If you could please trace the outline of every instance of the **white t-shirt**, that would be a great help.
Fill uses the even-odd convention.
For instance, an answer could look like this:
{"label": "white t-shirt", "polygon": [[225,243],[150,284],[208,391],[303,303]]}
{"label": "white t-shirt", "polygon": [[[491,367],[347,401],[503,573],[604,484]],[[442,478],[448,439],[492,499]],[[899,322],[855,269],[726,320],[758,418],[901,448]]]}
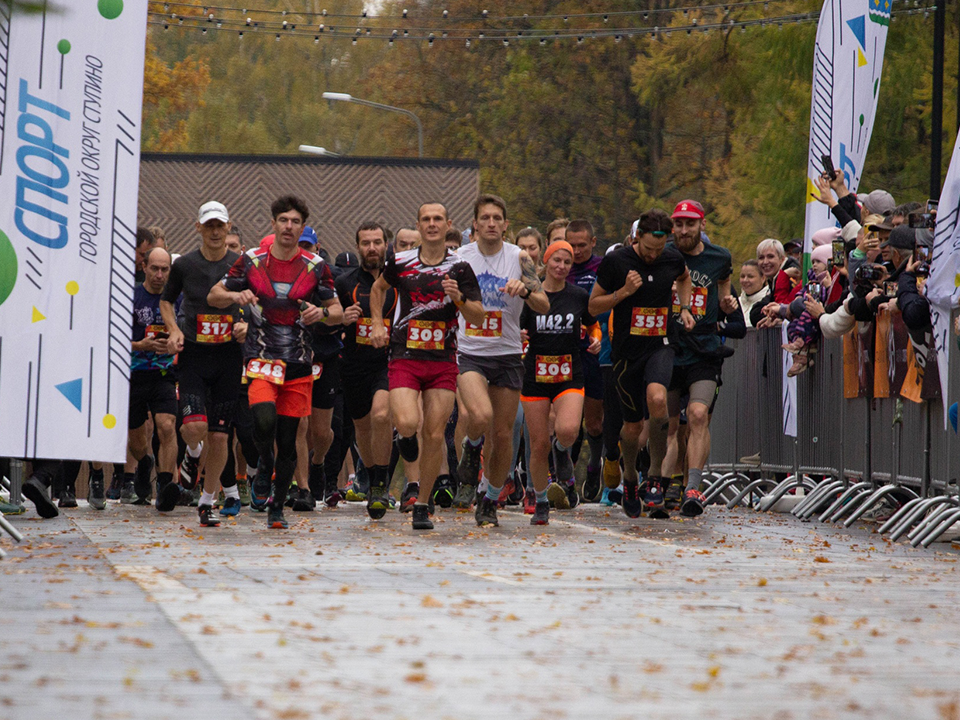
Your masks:
{"label": "white t-shirt", "polygon": [[519,257],[522,249],[505,241],[497,254],[488,256],[481,253],[477,242],[459,248],[459,256],[471,265],[480,286],[485,316],[484,324],[479,327],[468,323],[460,314],[457,340],[459,352],[464,354],[489,356],[506,355],[519,355],[522,351],[519,320],[525,301],[519,297],[512,297],[500,291],[510,279],[520,279],[522,274]]}

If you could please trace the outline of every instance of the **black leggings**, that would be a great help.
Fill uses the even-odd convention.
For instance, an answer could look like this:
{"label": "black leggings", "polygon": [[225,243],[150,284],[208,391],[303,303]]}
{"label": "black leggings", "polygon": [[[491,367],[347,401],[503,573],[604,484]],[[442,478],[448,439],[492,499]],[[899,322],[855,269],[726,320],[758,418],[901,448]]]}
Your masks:
{"label": "black leggings", "polygon": [[[297,457],[296,442],[300,418],[277,415],[275,403],[264,402],[252,405],[254,439],[260,454],[257,474],[267,480],[276,472],[273,487],[273,505],[277,508],[282,508],[287,496],[291,480],[295,470]],[[276,443],[276,457],[274,453],[274,443]]]}
{"label": "black leggings", "polygon": [[603,410],[603,435],[604,457],[612,461],[618,461],[620,457],[619,441],[620,433],[623,423],[622,412],[619,398],[613,376],[613,366],[603,366],[602,370],[604,387]]}

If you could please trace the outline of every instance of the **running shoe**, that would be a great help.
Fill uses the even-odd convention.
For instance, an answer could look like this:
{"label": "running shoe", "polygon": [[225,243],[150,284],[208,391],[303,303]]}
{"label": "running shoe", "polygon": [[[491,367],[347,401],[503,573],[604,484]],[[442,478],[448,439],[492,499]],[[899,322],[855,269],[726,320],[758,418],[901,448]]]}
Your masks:
{"label": "running shoe", "polygon": [[425,505],[418,504],[414,506],[412,513],[412,528],[415,530],[430,530],[434,529],[434,524],[430,519],[429,508]]}
{"label": "running shoe", "polygon": [[450,508],[453,503],[455,493],[452,484],[452,477],[448,474],[438,476],[434,487],[433,498],[435,504],[443,508]]}
{"label": "running shoe", "polygon": [[251,508],[256,511],[262,512],[266,510],[267,503],[269,499],[271,490],[271,483],[267,480],[262,478],[259,472],[251,487]]}
{"label": "running shoe", "polygon": [[177,506],[181,493],[181,486],[174,482],[168,481],[162,487],[158,480],[156,495],[156,507],[159,512],[170,512]]}
{"label": "running shoe", "polygon": [[134,479],[125,477],[122,486],[120,500],[121,504],[133,504],[136,502],[137,498]]}
{"label": "running shoe", "polygon": [[471,445],[467,438],[464,438],[462,445],[462,454],[457,469],[457,474],[461,483],[461,488],[464,486],[470,486],[474,487],[479,486],[482,460],[482,444],[478,446]]}
{"label": "running shoe", "polygon": [[467,483],[461,483],[453,499],[453,505],[455,508],[468,509],[474,505],[477,491],[477,485],[471,485]]}
{"label": "running shoe", "polygon": [[189,453],[185,453],[183,460],[180,465],[180,483],[190,491],[197,485],[199,462],[199,457],[193,458]]}
{"label": "running shoe", "polygon": [[576,508],[580,503],[580,497],[576,489],[574,482],[565,483],[565,487],[564,489],[567,496],[568,502],[570,509]]}
{"label": "running shoe", "polygon": [[536,502],[536,492],[529,488],[525,490],[523,501],[523,510],[524,514],[531,515],[535,514]]}
{"label": "running shoe", "polygon": [[[387,496],[386,488],[382,486],[371,486],[367,498],[367,511],[370,518],[376,520],[383,518],[389,508],[389,502]],[[401,511],[403,511],[403,504],[401,501]],[[411,503],[411,511],[414,505]],[[406,496],[406,487],[404,493]]]}
{"label": "running shoe", "polygon": [[684,499],[684,495],[682,482],[671,482],[664,496],[664,505],[667,510],[674,510],[680,507],[681,503]]}
{"label": "running shoe", "polygon": [[515,506],[521,504],[525,495],[526,479],[525,473],[518,470],[511,475],[513,488],[507,499],[507,505]]}
{"label": "running shoe", "polygon": [[58,505],[61,509],[77,508],[78,506],[74,489],[64,488],[60,494]]}
{"label": "running shoe", "polygon": [[90,474],[88,485],[88,491],[87,500],[89,505],[96,510],[101,510],[105,509],[104,477],[102,472],[98,473],[94,472]]}
{"label": "running shoe", "polygon": [[621,488],[612,488],[604,487],[601,495],[600,504],[607,507],[620,505],[623,497],[623,492]]}
{"label": "running shoe", "polygon": [[[324,492],[323,501],[326,506],[330,508],[336,508],[344,499],[344,494],[340,489],[336,487],[336,482],[335,480],[331,487],[325,487]],[[349,501],[352,490],[347,490],[347,498]]]}
{"label": "running shoe", "polygon": [[241,507],[241,503],[239,499],[240,498],[226,497],[219,511],[220,516],[238,517]]}
{"label": "running shoe", "polygon": [[271,505],[268,510],[267,527],[270,529],[288,529],[288,523],[284,516],[283,506],[276,506]]}
{"label": "running shoe", "polygon": [[[408,512],[412,511],[413,507],[417,500],[420,488],[419,483],[407,483],[402,492],[400,499],[399,508],[400,512]],[[381,494],[383,494],[383,488],[380,488]],[[373,492],[373,488],[371,488],[371,493]]]}
{"label": "running shoe", "polygon": [[694,487],[685,491],[683,498],[683,502],[680,507],[680,514],[685,517],[696,517],[704,512],[705,504],[705,499],[703,494]]}
{"label": "running shoe", "polygon": [[22,494],[35,505],[38,514],[43,518],[52,518],[58,516],[59,512],[56,506],[50,498],[49,490],[42,481],[35,477],[32,477],[25,482],[22,488]]}
{"label": "running shoe", "polygon": [[564,483],[557,481],[549,484],[547,490],[548,501],[551,506],[559,510],[566,510],[571,509],[569,497],[564,487]]}
{"label": "running shoe", "polygon": [[662,479],[657,477],[650,477],[646,479],[643,495],[643,506],[648,512],[649,517],[655,519],[665,519],[670,516],[664,505],[664,498],[662,486]]}
{"label": "running shoe", "polygon": [[297,500],[298,496],[299,489],[295,483],[291,482],[288,492],[287,497],[284,503],[285,507],[291,508],[292,509]]}
{"label": "running shoe", "polygon": [[[122,486],[122,476],[114,471],[112,476],[111,483],[105,494],[106,499],[115,500],[119,500],[120,498]],[[103,471],[101,469],[100,473],[102,478]]]}
{"label": "running shoe", "polygon": [[245,475],[242,477],[238,478],[237,482],[238,492],[240,497],[241,507],[248,507],[251,503],[251,497],[250,488],[252,484],[252,479]]}
{"label": "running shoe", "polygon": [[146,505],[150,504],[151,498],[151,482],[155,461],[151,455],[147,454],[139,461],[136,469],[134,486],[136,497],[134,504],[142,505]]}
{"label": "running shoe", "polygon": [[180,506],[191,506],[193,501],[193,492],[176,483],[179,494],[176,505]]}
{"label": "running shoe", "polygon": [[8,516],[19,515],[25,514],[26,510],[22,504],[18,505],[14,505],[6,501],[0,500],[0,514]]}
{"label": "running shoe", "polygon": [[475,519],[479,527],[493,526],[495,527],[499,526],[497,515],[497,507],[496,502],[491,500],[484,495],[477,504],[475,512]]}
{"label": "running shoe", "polygon": [[297,496],[292,506],[293,512],[307,512],[314,511],[316,506],[316,502],[310,490],[305,488],[298,488],[297,492]]}
{"label": "running shoe", "polygon": [[564,482],[571,480],[574,476],[574,467],[569,449],[562,452],[557,448],[556,441],[552,445],[555,469],[555,476],[559,481]]}
{"label": "running shoe", "polygon": [[633,483],[624,483],[621,504],[625,514],[631,518],[638,518],[642,515],[643,503],[640,496],[640,490],[638,481]]}
{"label": "running shoe", "polygon": [[621,481],[621,473],[619,460],[611,460],[604,458],[603,463],[602,475],[604,486],[611,489],[619,486]]}
{"label": "running shoe", "polygon": [[[392,494],[388,494],[387,497],[389,509],[392,510],[396,509],[398,506],[398,502]],[[432,499],[431,501],[431,507],[432,505]]]}
{"label": "running shoe", "polygon": [[530,520],[530,525],[541,526],[549,525],[549,502],[539,502],[535,504],[535,510]]}
{"label": "running shoe", "polygon": [[601,468],[588,466],[586,472],[586,477],[582,487],[583,499],[584,502],[596,502],[600,492],[601,480]]}
{"label": "running shoe", "polygon": [[219,519],[215,516],[212,505],[198,505],[199,525],[206,527],[218,527],[220,523]]}

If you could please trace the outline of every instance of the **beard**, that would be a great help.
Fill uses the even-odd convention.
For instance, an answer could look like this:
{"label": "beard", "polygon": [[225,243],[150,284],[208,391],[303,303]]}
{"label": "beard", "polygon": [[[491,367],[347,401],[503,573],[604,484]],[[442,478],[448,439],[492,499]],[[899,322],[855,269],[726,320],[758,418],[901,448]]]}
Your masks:
{"label": "beard", "polygon": [[365,256],[361,262],[361,265],[364,270],[370,272],[376,270],[380,270],[383,268],[384,258],[378,254],[374,256]]}
{"label": "beard", "polygon": [[675,236],[675,243],[678,249],[684,252],[694,249],[700,241],[700,234],[699,232],[692,237],[682,236],[679,235]]}

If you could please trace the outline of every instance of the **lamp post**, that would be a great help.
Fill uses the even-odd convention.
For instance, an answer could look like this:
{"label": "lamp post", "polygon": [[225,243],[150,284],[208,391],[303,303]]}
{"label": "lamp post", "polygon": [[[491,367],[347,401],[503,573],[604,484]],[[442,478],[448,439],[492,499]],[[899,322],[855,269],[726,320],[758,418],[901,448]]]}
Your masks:
{"label": "lamp post", "polygon": [[303,153],[334,157],[341,157],[342,154],[330,151],[323,147],[301,144],[298,148],[299,151]]}
{"label": "lamp post", "polygon": [[418,136],[418,154],[421,159],[423,156],[423,131],[422,124],[417,115],[408,110],[357,98],[347,93],[324,92],[321,97],[326,100],[348,102],[376,108],[405,115],[413,119],[417,126]]}

